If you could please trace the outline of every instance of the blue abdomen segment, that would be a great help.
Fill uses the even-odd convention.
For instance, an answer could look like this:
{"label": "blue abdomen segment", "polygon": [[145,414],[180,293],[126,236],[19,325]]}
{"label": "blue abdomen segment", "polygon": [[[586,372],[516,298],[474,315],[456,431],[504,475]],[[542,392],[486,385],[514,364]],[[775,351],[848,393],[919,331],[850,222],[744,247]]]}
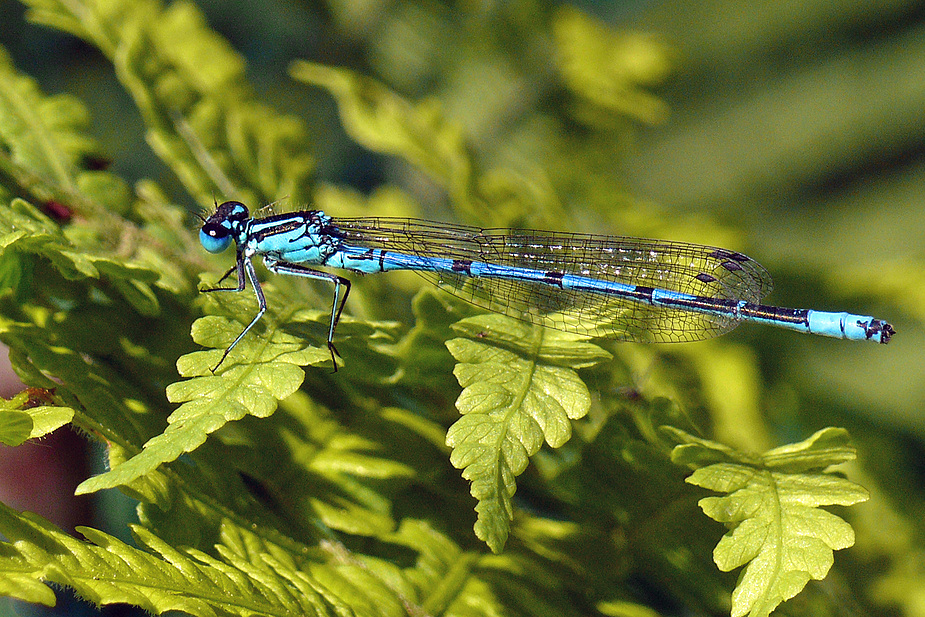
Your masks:
{"label": "blue abdomen segment", "polygon": [[[468,260],[404,254],[381,249],[359,248],[341,246],[339,251],[332,256],[327,265],[346,268],[365,273],[374,273],[401,270],[439,273],[456,277],[496,279],[555,288],[567,292],[598,295],[647,306],[704,315],[726,325],[747,321],[763,323],[800,332],[842,339],[887,343],[893,333],[892,327],[887,323],[869,316],[777,307],[738,300],[694,295],[682,292],[605,280],[554,270],[543,270],[486,263]],[[626,338],[636,338],[631,334]]]}
{"label": "blue abdomen segment", "polygon": [[832,337],[858,341],[871,340],[882,343],[887,343],[892,333],[892,329],[882,321],[869,316],[854,315],[846,312],[836,313],[807,310],[807,332]]}
{"label": "blue abdomen segment", "polygon": [[743,319],[776,326],[801,332],[841,339],[861,341],[868,340],[881,343],[887,343],[894,332],[891,326],[887,323],[869,316],[857,315],[845,312],[829,312],[805,309],[794,309],[769,306],[745,304],[739,309]]}

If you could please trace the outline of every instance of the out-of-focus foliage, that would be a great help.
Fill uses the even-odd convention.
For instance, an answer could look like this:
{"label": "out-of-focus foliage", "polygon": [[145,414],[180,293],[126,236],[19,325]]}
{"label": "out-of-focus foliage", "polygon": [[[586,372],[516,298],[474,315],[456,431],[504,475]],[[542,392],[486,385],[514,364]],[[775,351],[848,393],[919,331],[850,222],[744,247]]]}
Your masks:
{"label": "out-of-focus foliage", "polygon": [[[912,616],[922,613],[921,488],[906,470],[919,452],[895,427],[922,434],[918,321],[923,317],[920,150],[913,145],[925,128],[917,12],[898,0],[873,12],[859,3],[649,3],[633,14],[625,3],[338,1],[308,4],[27,0],[27,19],[67,33],[67,39],[45,39],[53,29],[24,28],[28,40],[83,41],[78,63],[55,75],[53,49],[0,56],[0,336],[28,390],[0,407],[0,441],[15,445],[69,423],[108,448],[109,471],[84,480],[80,493],[117,487],[139,501],[133,546],[91,527],[78,540],[40,517],[1,507],[0,594],[38,604],[55,604],[54,583],[98,604],[129,603],[155,613],[178,609],[192,614],[537,615],[767,614],[775,610],[832,615],[900,607]],[[408,216],[500,227],[522,226],[688,240],[752,252],[783,280],[775,301],[896,317],[898,334],[888,349],[749,327],[713,342],[670,346],[617,345],[537,328],[464,305],[408,273],[357,278],[336,337],[343,364],[332,375],[326,340],[330,291],[281,277],[267,278],[268,313],[213,375],[222,351],[257,310],[251,294],[203,294],[232,264],[230,255],[208,256],[197,243],[198,220],[174,201],[204,212],[224,198],[285,209],[320,208],[335,216]]]}

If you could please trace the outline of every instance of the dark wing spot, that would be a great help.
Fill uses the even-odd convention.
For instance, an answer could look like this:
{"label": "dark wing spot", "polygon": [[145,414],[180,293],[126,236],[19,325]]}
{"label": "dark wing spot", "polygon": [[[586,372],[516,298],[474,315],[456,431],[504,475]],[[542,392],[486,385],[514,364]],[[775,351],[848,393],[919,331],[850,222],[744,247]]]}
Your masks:
{"label": "dark wing spot", "polygon": [[747,262],[752,260],[749,257],[741,253],[719,248],[711,252],[709,256],[717,259],[726,260],[730,260],[738,262]]}
{"label": "dark wing spot", "polygon": [[731,272],[735,272],[743,270],[742,266],[738,263],[734,261],[724,261],[721,265],[722,267]]}

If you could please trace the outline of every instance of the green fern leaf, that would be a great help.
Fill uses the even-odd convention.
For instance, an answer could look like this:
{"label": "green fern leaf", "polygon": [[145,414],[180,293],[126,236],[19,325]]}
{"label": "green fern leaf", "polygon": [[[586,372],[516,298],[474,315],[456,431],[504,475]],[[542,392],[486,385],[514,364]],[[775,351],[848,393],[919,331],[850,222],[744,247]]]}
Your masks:
{"label": "green fern leaf", "polygon": [[343,68],[334,68],[308,62],[295,62],[289,70],[295,79],[326,89],[337,100],[341,119],[346,130],[354,140],[373,151],[401,157],[411,165],[426,172],[433,180],[445,188],[454,207],[468,217],[491,220],[492,224],[507,221],[522,221],[527,217],[535,219],[561,220],[561,205],[549,178],[544,171],[532,170],[527,174],[511,168],[484,170],[478,168],[460,124],[444,114],[442,105],[435,98],[414,103],[402,97],[378,81]]}
{"label": "green fern leaf", "polygon": [[5,254],[12,252],[23,254],[39,255],[50,260],[62,276],[71,280],[77,280],[83,278],[99,278],[99,272],[90,256],[73,245],[53,222],[29,203],[20,199],[14,199],[8,207],[0,208],[0,249]]}
{"label": "green fern leaf", "polygon": [[658,123],[668,116],[668,105],[642,88],[662,82],[670,72],[670,59],[664,47],[651,36],[628,32],[618,33],[576,8],[565,4],[556,13],[553,27],[559,60],[559,67],[566,85],[578,96],[583,104],[578,110],[582,120],[605,127],[613,122],[613,115],[625,115],[645,123]]}
{"label": "green fern leaf", "polygon": [[[158,284],[160,274],[183,267],[182,246],[189,244],[190,234],[184,230],[185,238],[169,247],[116,215],[128,212],[133,205],[132,194],[126,182],[114,174],[84,168],[98,153],[96,142],[88,133],[88,111],[78,99],[62,95],[50,96],[43,94],[31,79],[16,72],[0,49],[0,171],[16,183],[13,193],[30,197],[34,202],[46,205],[57,202],[81,217],[78,224],[68,226],[66,234],[52,221],[24,201],[13,199],[10,212],[3,212],[0,232],[9,231],[1,247],[7,248],[14,244],[23,251],[4,251],[0,263],[0,278],[18,293],[30,285],[33,262],[21,253],[41,255],[54,263],[64,276],[72,280],[110,274],[112,278],[108,282],[127,298],[142,315],[152,317],[158,314],[158,302],[149,284]],[[173,291],[186,291],[191,287],[187,277],[181,284],[172,283]],[[179,209],[162,203],[161,209],[175,211]],[[112,254],[119,242],[118,255]]]}
{"label": "green fern leaf", "polygon": [[[149,418],[144,415],[148,408],[140,402],[141,398],[133,384],[119,377],[106,367],[70,349],[75,344],[58,325],[47,319],[47,315],[31,306],[25,306],[27,321],[0,320],[0,336],[10,347],[10,360],[17,373],[25,382],[56,390],[56,395],[72,407],[92,411],[93,415],[89,428],[105,435],[107,439],[117,439],[123,435],[137,435],[138,421],[132,416]],[[52,412],[46,419],[41,413],[33,416],[33,432],[51,432],[63,418]],[[87,414],[82,414],[81,421],[89,420]],[[60,381],[50,380],[49,375]],[[69,415],[71,411],[60,412]],[[47,409],[40,407],[34,411]]]}
{"label": "green fern leaf", "polygon": [[0,49],[0,142],[4,147],[4,154],[0,156],[0,166],[29,194],[43,200],[57,197],[85,208],[102,205],[116,212],[124,212],[130,204],[131,193],[124,180],[110,173],[83,169],[84,161],[98,155],[98,145],[88,132],[89,115],[81,100],[69,95],[46,96],[40,90],[34,80],[17,72],[4,50]]}
{"label": "green fern leaf", "polygon": [[[130,603],[154,614],[175,610],[194,615],[335,615],[343,601],[326,589],[309,573],[295,568],[292,562],[270,557],[269,553],[237,554],[220,547],[218,559],[201,551],[175,549],[139,525],[132,528],[139,548],[134,548],[107,534],[88,528],[78,528],[89,541],[80,541],[62,532],[35,514],[18,514],[0,503],[0,531],[11,542],[0,544],[0,591],[17,598],[53,606],[56,598],[47,583],[69,586],[84,598],[99,605]],[[317,572],[325,573],[331,569],[318,563]],[[261,543],[252,541],[248,544],[259,549]],[[354,589],[355,594],[362,599],[361,591]]]}
{"label": "green fern leaf", "polygon": [[[294,462],[292,469],[285,470],[275,457],[268,463],[260,440],[255,443],[257,453],[255,470],[285,494],[285,499],[301,511],[318,518],[329,528],[357,535],[380,536],[391,532],[396,524],[391,514],[392,502],[386,497],[387,487],[401,487],[416,476],[411,466],[390,457],[384,443],[395,438],[396,424],[377,421],[373,427],[363,427],[357,421],[346,426],[332,413],[313,401],[301,391],[281,403],[282,410],[289,415],[288,423],[297,423],[301,427],[297,432],[302,438],[293,436],[286,439],[281,454]],[[297,487],[288,481],[292,476],[308,473],[310,477]],[[393,418],[410,415],[394,410],[382,415]],[[372,422],[379,418],[363,416],[365,421]],[[270,425],[261,423],[272,433],[277,433]]]}
{"label": "green fern leaf", "polygon": [[174,2],[165,8],[157,1],[133,2],[95,2],[85,8],[53,0],[32,0],[30,18],[74,33],[99,49],[114,62],[118,76],[136,102],[148,128],[147,142],[172,169],[200,203],[210,203],[216,191],[248,203],[268,203],[285,196],[300,204],[309,202],[308,177],[314,165],[306,153],[304,122],[294,117],[284,116],[252,101],[252,89],[245,78],[245,62],[224,39],[208,28],[200,10],[191,2]]}
{"label": "green fern leaf", "polygon": [[32,79],[16,72],[5,50],[0,49],[0,138],[8,147],[8,153],[13,163],[23,169],[27,169],[66,190],[76,191],[76,167],[83,157],[98,152],[94,141],[84,133],[88,125],[89,115],[80,100],[70,95],[44,96]]}
{"label": "green fern leaf", "polygon": [[[192,327],[192,335],[195,342],[213,350],[192,352],[180,358],[176,364],[180,374],[191,379],[167,386],[167,397],[173,403],[183,403],[168,419],[168,427],[163,433],[149,440],[140,453],[114,467],[111,471],[86,480],[76,490],[81,493],[127,485],[158,467],[198,448],[208,436],[226,424],[248,416],[263,418],[273,415],[279,401],[290,396],[302,385],[305,374],[301,366],[329,364],[332,356],[326,346],[315,346],[305,343],[304,328],[313,330],[312,340],[325,341],[329,320],[329,312],[294,308],[278,316],[272,309],[261,321],[261,325],[244,338],[224,361],[220,370],[214,376],[211,371],[220,361],[227,347],[245,325],[234,319],[212,315],[197,320]],[[337,332],[349,348],[354,340],[375,341],[390,324],[360,325],[345,316]],[[251,316],[255,308],[253,297],[248,294],[209,294],[207,300],[230,314]],[[263,287],[272,301],[275,291],[271,284]]]}
{"label": "green fern leaf", "polygon": [[610,358],[610,354],[576,335],[534,327],[501,315],[482,315],[460,321],[453,326],[454,331],[467,337],[447,341],[447,347],[459,363],[454,372],[463,390],[456,404],[462,416],[447,432],[447,444],[454,449],[450,460],[472,484],[471,493],[478,500],[475,533],[494,551],[500,551],[506,541],[513,516],[512,498],[516,488],[515,478],[526,469],[529,457],[537,452],[544,442],[558,448],[571,437],[570,421],[585,416],[590,406],[590,395],[575,371]]}
{"label": "green fern leaf", "polygon": [[424,170],[448,189],[453,200],[459,205],[471,205],[472,164],[466,150],[463,133],[460,126],[444,118],[435,100],[414,105],[374,80],[343,68],[333,68],[313,63],[301,61],[293,64],[290,71],[295,79],[327,89],[337,99],[343,123],[352,137],[364,146],[376,151],[403,157],[411,164]]}
{"label": "green fern leaf", "polygon": [[[308,347],[296,337],[277,329],[265,338],[250,336],[242,340],[219,373],[212,376],[211,370],[220,360],[224,349],[243,328],[239,322],[216,316],[206,316],[193,323],[192,335],[196,343],[217,349],[190,353],[179,359],[177,365],[181,375],[194,378],[167,386],[167,396],[170,401],[184,403],[169,417],[167,430],[146,443],[142,452],[108,472],[87,480],[78,487],[77,493],[86,493],[127,484],[187,452],[193,451],[203,443],[208,435],[226,424],[248,415],[267,417],[275,411],[278,401],[294,393],[304,380],[304,372],[299,366],[319,364],[330,361],[330,354],[326,348]],[[323,319],[317,311],[298,311],[285,318],[284,322],[290,324]],[[238,358],[247,360],[241,364],[235,364]]]}
{"label": "green fern leaf", "polygon": [[726,459],[696,470],[686,481],[728,496],[704,498],[698,503],[708,516],[731,527],[714,550],[714,561],[723,572],[746,565],[732,597],[732,616],[766,616],[780,604],[798,594],[810,579],[823,579],[833,563],[833,551],[854,545],[854,531],[842,518],[818,508],[830,505],[851,505],[868,500],[868,492],[861,486],[821,470],[854,458],[854,451],[849,444],[847,432],[842,429],[822,429],[805,441],[775,449],[757,457],[738,457],[722,445],[687,436],[673,428],[673,433],[689,443],[675,449],[675,462],[703,461],[711,458]]}
{"label": "green fern leaf", "polygon": [[[406,580],[406,590],[403,594],[411,614],[426,615],[458,615],[464,617],[475,617],[483,615],[525,614],[529,612],[517,613],[498,596],[487,579],[495,577],[495,582],[504,576],[505,567],[517,568],[510,559],[502,564],[493,562],[496,557],[462,550],[451,538],[435,529],[425,521],[406,519],[401,524],[398,530],[388,537],[390,543],[415,551],[416,557],[413,565],[393,573],[385,569],[395,567],[381,562],[375,564],[376,569],[388,571],[387,580]],[[534,598],[522,589],[518,589],[517,599],[529,602]],[[491,573],[493,565],[498,569]]]}
{"label": "green fern leaf", "polygon": [[148,140],[154,150],[169,164],[201,204],[210,201],[215,190],[248,203],[268,203],[285,196],[299,203],[308,202],[307,179],[313,166],[312,159],[305,154],[305,133],[302,121],[290,116],[283,116],[251,100],[252,92],[244,74],[244,61],[225,40],[209,29],[199,9],[190,3],[174,3],[165,9],[159,9],[153,21],[141,19],[133,22],[134,29],[127,29],[115,57],[118,74],[135,99],[149,128]]}
{"label": "green fern leaf", "polygon": [[28,439],[39,438],[70,422],[75,412],[71,408],[48,405],[47,403],[54,402],[50,391],[39,388],[28,388],[9,400],[0,399],[0,442],[10,446],[19,445]]}
{"label": "green fern leaf", "polygon": [[26,201],[14,198],[9,208],[0,207],[0,250],[6,256],[8,252],[23,255],[41,256],[48,259],[63,277],[74,281],[87,278],[97,279],[105,276],[110,284],[142,315],[152,317],[160,313],[159,303],[150,285],[158,280],[159,274],[146,266],[135,264],[113,256],[94,254],[72,243],[51,220]]}

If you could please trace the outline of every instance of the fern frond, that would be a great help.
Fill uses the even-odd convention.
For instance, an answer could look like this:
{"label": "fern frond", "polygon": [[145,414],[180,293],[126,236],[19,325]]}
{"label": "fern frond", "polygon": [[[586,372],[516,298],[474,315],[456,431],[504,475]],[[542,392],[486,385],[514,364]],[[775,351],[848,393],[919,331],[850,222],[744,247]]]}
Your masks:
{"label": "fern frond", "polygon": [[69,407],[56,405],[54,391],[41,388],[28,388],[9,400],[0,399],[0,442],[9,446],[19,445],[28,439],[35,439],[46,435],[70,422],[74,415],[74,410]]}
{"label": "fern frond", "polygon": [[190,294],[192,288],[190,273],[192,269],[186,248],[192,244],[192,237],[188,230],[174,227],[169,239],[163,237],[165,228],[160,221],[171,216],[176,217],[179,210],[162,197],[157,205],[160,219],[142,230],[126,217],[134,206],[132,195],[127,183],[113,173],[88,168],[98,153],[98,147],[89,132],[89,115],[82,103],[74,97],[44,95],[31,79],[17,72],[2,53],[0,60],[0,175],[7,178],[12,194],[27,196],[35,203],[53,213],[57,210],[78,219],[63,232],[54,221],[23,201],[12,200],[11,211],[4,211],[1,225],[14,234],[5,238],[3,257],[0,261],[0,275],[12,288],[28,285],[31,262],[21,258],[27,252],[51,260],[66,278],[112,276],[111,282],[145,316],[156,316],[158,302],[151,290],[152,284],[176,295]]}
{"label": "fern frond", "polygon": [[[89,229],[71,226],[66,235],[54,222],[29,203],[18,199],[0,209],[0,264],[19,273],[17,277],[7,277],[11,287],[0,298],[5,317],[0,321],[0,338],[11,348],[10,357],[16,370],[31,386],[56,388],[64,404],[78,411],[77,423],[85,429],[101,433],[109,440],[129,444],[141,434],[151,435],[159,423],[143,413],[151,408],[132,381],[111,368],[113,361],[143,367],[152,379],[158,380],[169,367],[158,352],[171,343],[174,329],[183,326],[184,313],[174,310],[169,321],[162,325],[158,337],[150,337],[144,320],[160,316],[161,302],[155,287],[159,273],[146,265],[91,245],[95,234],[79,235]],[[98,361],[104,355],[108,362]]]}
{"label": "fern frond", "polygon": [[[263,482],[272,501],[308,526],[315,526],[319,519],[325,529],[342,531],[354,535],[379,537],[394,530],[391,496],[405,487],[422,472],[416,463],[420,454],[401,456],[405,443],[400,434],[423,422],[396,408],[377,416],[365,416],[347,424],[336,414],[300,392],[280,403],[284,419],[276,420],[290,427],[289,433],[281,438],[278,428],[264,422],[244,422],[234,427],[234,438],[227,433],[220,436],[226,447],[241,443],[238,466]],[[216,459],[215,465],[228,464]],[[266,452],[273,452],[275,456],[267,457]]]}
{"label": "fern frond", "polygon": [[62,532],[36,515],[18,514],[0,503],[0,531],[12,542],[0,544],[1,589],[20,599],[54,606],[54,595],[47,583],[70,586],[83,597],[99,605],[129,603],[155,614],[176,610],[195,615],[334,615],[343,602],[316,581],[311,574],[275,559],[262,560],[260,554],[250,561],[225,550],[220,560],[200,551],[175,549],[139,525],[132,528],[139,548],[134,548],[107,534],[88,528],[78,528],[88,541],[80,541]]}
{"label": "fern frond", "polygon": [[326,89],[336,99],[344,127],[354,140],[375,152],[401,157],[414,167],[422,170],[447,191],[451,203],[463,216],[491,221],[494,225],[560,213],[560,204],[549,180],[543,172],[533,168],[528,174],[509,168],[486,171],[478,169],[460,124],[445,115],[442,105],[435,98],[419,102],[410,102],[376,80],[341,67],[329,67],[299,60],[291,66],[290,73],[297,80]]}
{"label": "fern frond", "polygon": [[[220,360],[223,350],[241,330],[239,322],[215,316],[206,316],[193,323],[193,339],[199,344],[218,347],[215,351],[193,352],[177,360],[181,375],[193,378],[167,387],[167,396],[171,402],[184,403],[169,417],[167,430],[146,443],[141,453],[110,471],[83,482],[76,491],[80,494],[127,484],[157,467],[199,447],[210,433],[249,414],[258,417],[267,417],[275,411],[278,400],[288,397],[298,389],[304,378],[304,372],[299,366],[324,363],[331,359],[327,349],[306,347],[301,341],[280,331],[273,332],[268,339],[245,338],[237,348],[247,359],[246,363],[234,365],[234,358],[228,358],[228,368],[214,376],[210,371]],[[307,318],[303,313],[290,316],[289,322]]]}
{"label": "fern frond", "polygon": [[[201,318],[192,324],[193,341],[212,350],[189,353],[178,360],[177,367],[181,375],[190,379],[167,386],[167,397],[173,403],[184,403],[169,416],[167,430],[146,443],[142,452],[106,473],[87,480],[78,487],[78,492],[90,492],[128,484],[159,466],[199,447],[209,435],[228,423],[249,416],[265,418],[273,414],[279,401],[288,397],[298,390],[305,377],[303,366],[329,364],[332,355],[324,343],[330,316],[326,311],[306,310],[295,307],[281,313],[271,310],[261,319],[261,327],[249,333],[226,359],[214,375],[211,371],[220,361],[226,348],[243,329],[244,324],[234,319],[212,315]],[[392,324],[361,324],[344,317],[338,329],[338,337],[345,342],[344,348],[354,350],[353,340],[374,341]],[[254,300],[249,293],[210,295],[209,300],[226,312],[246,318],[254,312]],[[306,343],[305,328],[313,330],[315,344]],[[263,289],[272,296],[276,293],[271,284]]]}
{"label": "fern frond", "polygon": [[625,115],[645,123],[658,123],[668,116],[668,104],[642,88],[657,84],[664,80],[670,72],[670,59],[664,48],[650,36],[641,33],[617,32],[578,9],[569,5],[564,5],[556,11],[553,27],[559,60],[559,68],[566,84],[579,99],[584,108],[577,114],[583,121],[605,127],[614,121],[609,115]]}
{"label": "fern frond", "polygon": [[0,208],[0,248],[6,258],[12,253],[23,255],[38,256],[48,259],[63,277],[73,280],[88,278],[97,279],[105,276],[122,297],[132,305],[141,315],[156,316],[161,308],[150,284],[158,280],[159,274],[145,266],[133,264],[109,255],[95,254],[73,244],[51,220],[26,201],[16,199],[12,202],[9,208]]}
{"label": "fern frond", "polygon": [[467,152],[461,127],[445,118],[438,104],[434,101],[412,104],[373,79],[342,68],[333,68],[309,62],[301,61],[293,64],[290,72],[295,79],[327,89],[338,101],[342,121],[353,138],[363,145],[375,151],[403,157],[411,164],[428,172],[433,179],[446,187],[455,203],[472,208],[473,192],[472,164]]}
{"label": "fern frond", "polygon": [[22,168],[30,170],[67,190],[77,191],[75,172],[82,157],[95,152],[97,146],[84,132],[88,123],[88,114],[82,103],[73,96],[61,95],[54,97],[43,97],[33,80],[16,72],[5,50],[0,49],[0,128],[0,137],[7,145],[10,162]]}
{"label": "fern frond", "polygon": [[575,335],[533,327],[501,315],[484,315],[462,320],[452,328],[466,337],[447,341],[447,347],[459,363],[454,372],[463,390],[456,404],[462,416],[447,432],[447,444],[453,448],[451,463],[463,470],[463,477],[471,481],[471,493],[478,501],[475,534],[497,552],[505,545],[513,515],[512,498],[516,488],[515,478],[526,469],[529,457],[536,453],[544,442],[558,448],[571,437],[570,421],[585,416],[590,406],[590,394],[574,370],[591,366],[610,357],[607,352]]}
{"label": "fern frond", "polygon": [[211,202],[216,192],[252,204],[267,204],[285,196],[297,203],[310,202],[308,179],[314,161],[304,153],[306,144],[303,121],[276,113],[264,105],[254,102],[252,90],[244,75],[245,62],[226,41],[208,28],[200,10],[190,2],[174,2],[165,8],[157,0],[105,2],[91,1],[78,6],[61,1],[33,0],[30,16],[33,20],[64,28],[97,47],[114,62],[117,74],[135,100],[148,128],[148,142],[202,205]]}
{"label": "fern frond", "polygon": [[99,155],[99,146],[88,133],[89,115],[83,103],[75,97],[65,94],[46,96],[40,90],[34,80],[16,71],[5,50],[0,49],[0,145],[0,173],[12,178],[18,186],[20,194],[33,196],[40,201],[60,200],[97,214],[104,206],[115,212],[124,212],[129,206],[130,192],[125,182],[112,173],[85,169],[86,160]]}
{"label": "fern frond", "polygon": [[854,531],[842,518],[818,508],[830,505],[852,505],[868,500],[868,493],[862,486],[821,470],[854,459],[855,454],[844,429],[822,429],[805,441],[773,449],[760,456],[741,456],[720,445],[686,435],[673,428],[670,433],[690,443],[678,446],[673,454],[675,462],[689,464],[713,459],[721,461],[699,468],[687,479],[689,483],[728,495],[724,497],[706,497],[699,502],[705,514],[732,528],[714,549],[714,561],[724,572],[746,565],[732,597],[732,616],[762,617],[770,614],[780,603],[794,597],[811,579],[822,580],[833,564],[833,551],[854,545]]}

